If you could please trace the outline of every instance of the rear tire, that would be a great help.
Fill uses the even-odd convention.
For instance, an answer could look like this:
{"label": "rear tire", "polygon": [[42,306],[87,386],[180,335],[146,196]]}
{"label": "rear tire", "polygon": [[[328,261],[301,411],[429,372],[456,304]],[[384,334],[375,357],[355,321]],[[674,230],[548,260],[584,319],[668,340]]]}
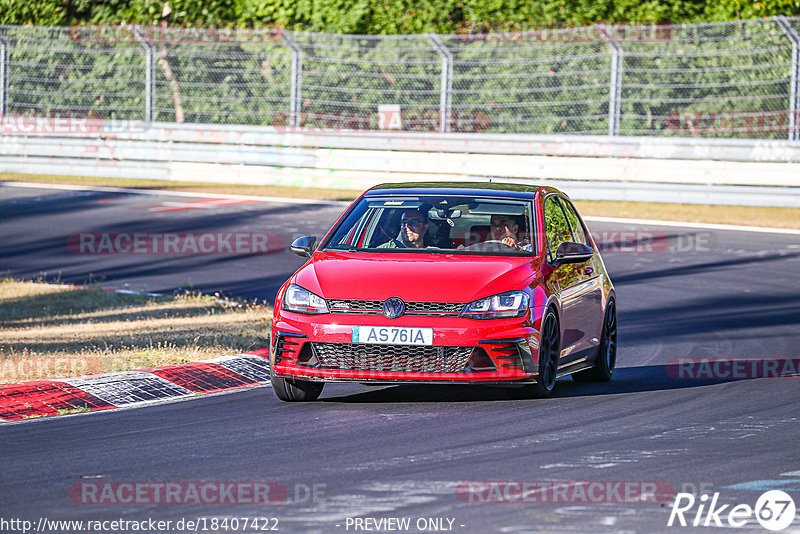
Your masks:
{"label": "rear tire", "polygon": [[513,388],[506,388],[507,395],[512,399],[544,398],[550,395],[555,387],[560,351],[560,333],[558,320],[554,311],[550,308],[545,315],[542,324],[539,352],[539,376],[534,384]]}
{"label": "rear tire", "polygon": [[617,333],[616,310],[614,300],[610,300],[606,308],[601,337],[599,350],[594,367],[590,369],[578,372],[572,375],[573,380],[580,383],[591,382],[602,382],[609,381],[612,376],[616,361],[617,341]]}
{"label": "rear tire", "polygon": [[317,400],[323,390],[324,382],[314,382],[295,379],[277,377],[271,374],[271,382],[273,390],[279,399],[286,402],[308,402]]}

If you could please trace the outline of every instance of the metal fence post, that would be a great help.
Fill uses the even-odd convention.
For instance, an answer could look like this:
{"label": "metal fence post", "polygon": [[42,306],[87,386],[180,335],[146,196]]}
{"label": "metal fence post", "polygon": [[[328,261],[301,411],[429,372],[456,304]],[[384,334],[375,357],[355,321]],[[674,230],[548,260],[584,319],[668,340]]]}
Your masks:
{"label": "metal fence post", "polygon": [[290,112],[289,125],[294,128],[298,128],[300,124],[300,105],[302,85],[302,50],[298,44],[290,37],[287,31],[281,29],[280,34],[283,40],[290,49],[292,57],[291,59],[290,102]]}
{"label": "metal fence post", "polygon": [[612,51],[609,96],[608,123],[608,136],[618,136],[620,117],[620,106],[623,68],[622,59],[623,51],[621,45],[609,30],[607,25],[603,25],[601,31],[608,41]]}
{"label": "metal fence post", "polygon": [[6,115],[8,107],[8,91],[9,83],[8,54],[9,44],[4,35],[0,34],[0,117]]}
{"label": "metal fence post", "polygon": [[134,25],[134,32],[137,38],[144,46],[146,53],[145,76],[145,122],[150,123],[154,122],[155,118],[155,52],[153,44],[147,38],[143,31],[138,25]]}
{"label": "metal fence post", "polygon": [[800,140],[800,132],[798,128],[798,114],[800,110],[800,36],[795,28],[794,29],[785,16],[779,15],[774,18],[792,44],[792,53],[790,83],[789,126],[788,139],[791,141]]}
{"label": "metal fence post", "polygon": [[452,54],[437,34],[430,33],[428,36],[433,46],[442,58],[441,82],[440,99],[440,132],[448,132],[451,113],[452,73]]}

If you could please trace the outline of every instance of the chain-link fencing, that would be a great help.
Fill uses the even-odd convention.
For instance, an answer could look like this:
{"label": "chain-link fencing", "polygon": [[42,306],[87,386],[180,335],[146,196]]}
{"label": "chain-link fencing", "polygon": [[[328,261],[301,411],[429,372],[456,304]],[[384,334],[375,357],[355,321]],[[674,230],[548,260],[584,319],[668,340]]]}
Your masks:
{"label": "chain-link fencing", "polygon": [[206,124],[259,125],[294,131],[406,130],[404,131],[675,136],[798,140],[798,111],[800,107],[800,18],[778,18],[690,25],[626,26],[600,24],[578,28],[539,29],[501,33],[468,33],[452,35],[356,36],[258,29],[134,26],[56,28],[0,26],[0,109],[6,117],[78,114],[96,118]]}

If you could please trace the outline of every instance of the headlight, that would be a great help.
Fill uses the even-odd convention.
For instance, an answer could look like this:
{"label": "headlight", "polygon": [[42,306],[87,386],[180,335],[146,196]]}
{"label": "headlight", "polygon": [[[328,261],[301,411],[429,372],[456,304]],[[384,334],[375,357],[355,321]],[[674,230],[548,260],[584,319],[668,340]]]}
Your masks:
{"label": "headlight", "polygon": [[512,291],[496,295],[472,302],[465,307],[461,314],[462,317],[478,319],[491,319],[521,317],[527,313],[529,302],[529,296],[525,293],[521,291]]}
{"label": "headlight", "polygon": [[284,310],[307,314],[320,314],[329,313],[326,301],[321,297],[295,284],[291,284],[287,289],[284,296],[283,305]]}

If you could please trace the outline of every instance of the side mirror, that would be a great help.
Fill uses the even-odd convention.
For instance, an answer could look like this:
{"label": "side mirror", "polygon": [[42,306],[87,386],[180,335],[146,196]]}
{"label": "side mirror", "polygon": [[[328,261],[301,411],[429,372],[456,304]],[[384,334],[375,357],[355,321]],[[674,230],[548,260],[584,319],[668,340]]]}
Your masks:
{"label": "side mirror", "polygon": [[290,248],[292,252],[302,257],[310,257],[316,246],[316,236],[303,236],[298,238],[291,244]]}
{"label": "side mirror", "polygon": [[584,244],[573,242],[562,242],[557,250],[555,260],[553,264],[556,267],[565,264],[582,263],[592,258],[593,252],[591,248]]}

